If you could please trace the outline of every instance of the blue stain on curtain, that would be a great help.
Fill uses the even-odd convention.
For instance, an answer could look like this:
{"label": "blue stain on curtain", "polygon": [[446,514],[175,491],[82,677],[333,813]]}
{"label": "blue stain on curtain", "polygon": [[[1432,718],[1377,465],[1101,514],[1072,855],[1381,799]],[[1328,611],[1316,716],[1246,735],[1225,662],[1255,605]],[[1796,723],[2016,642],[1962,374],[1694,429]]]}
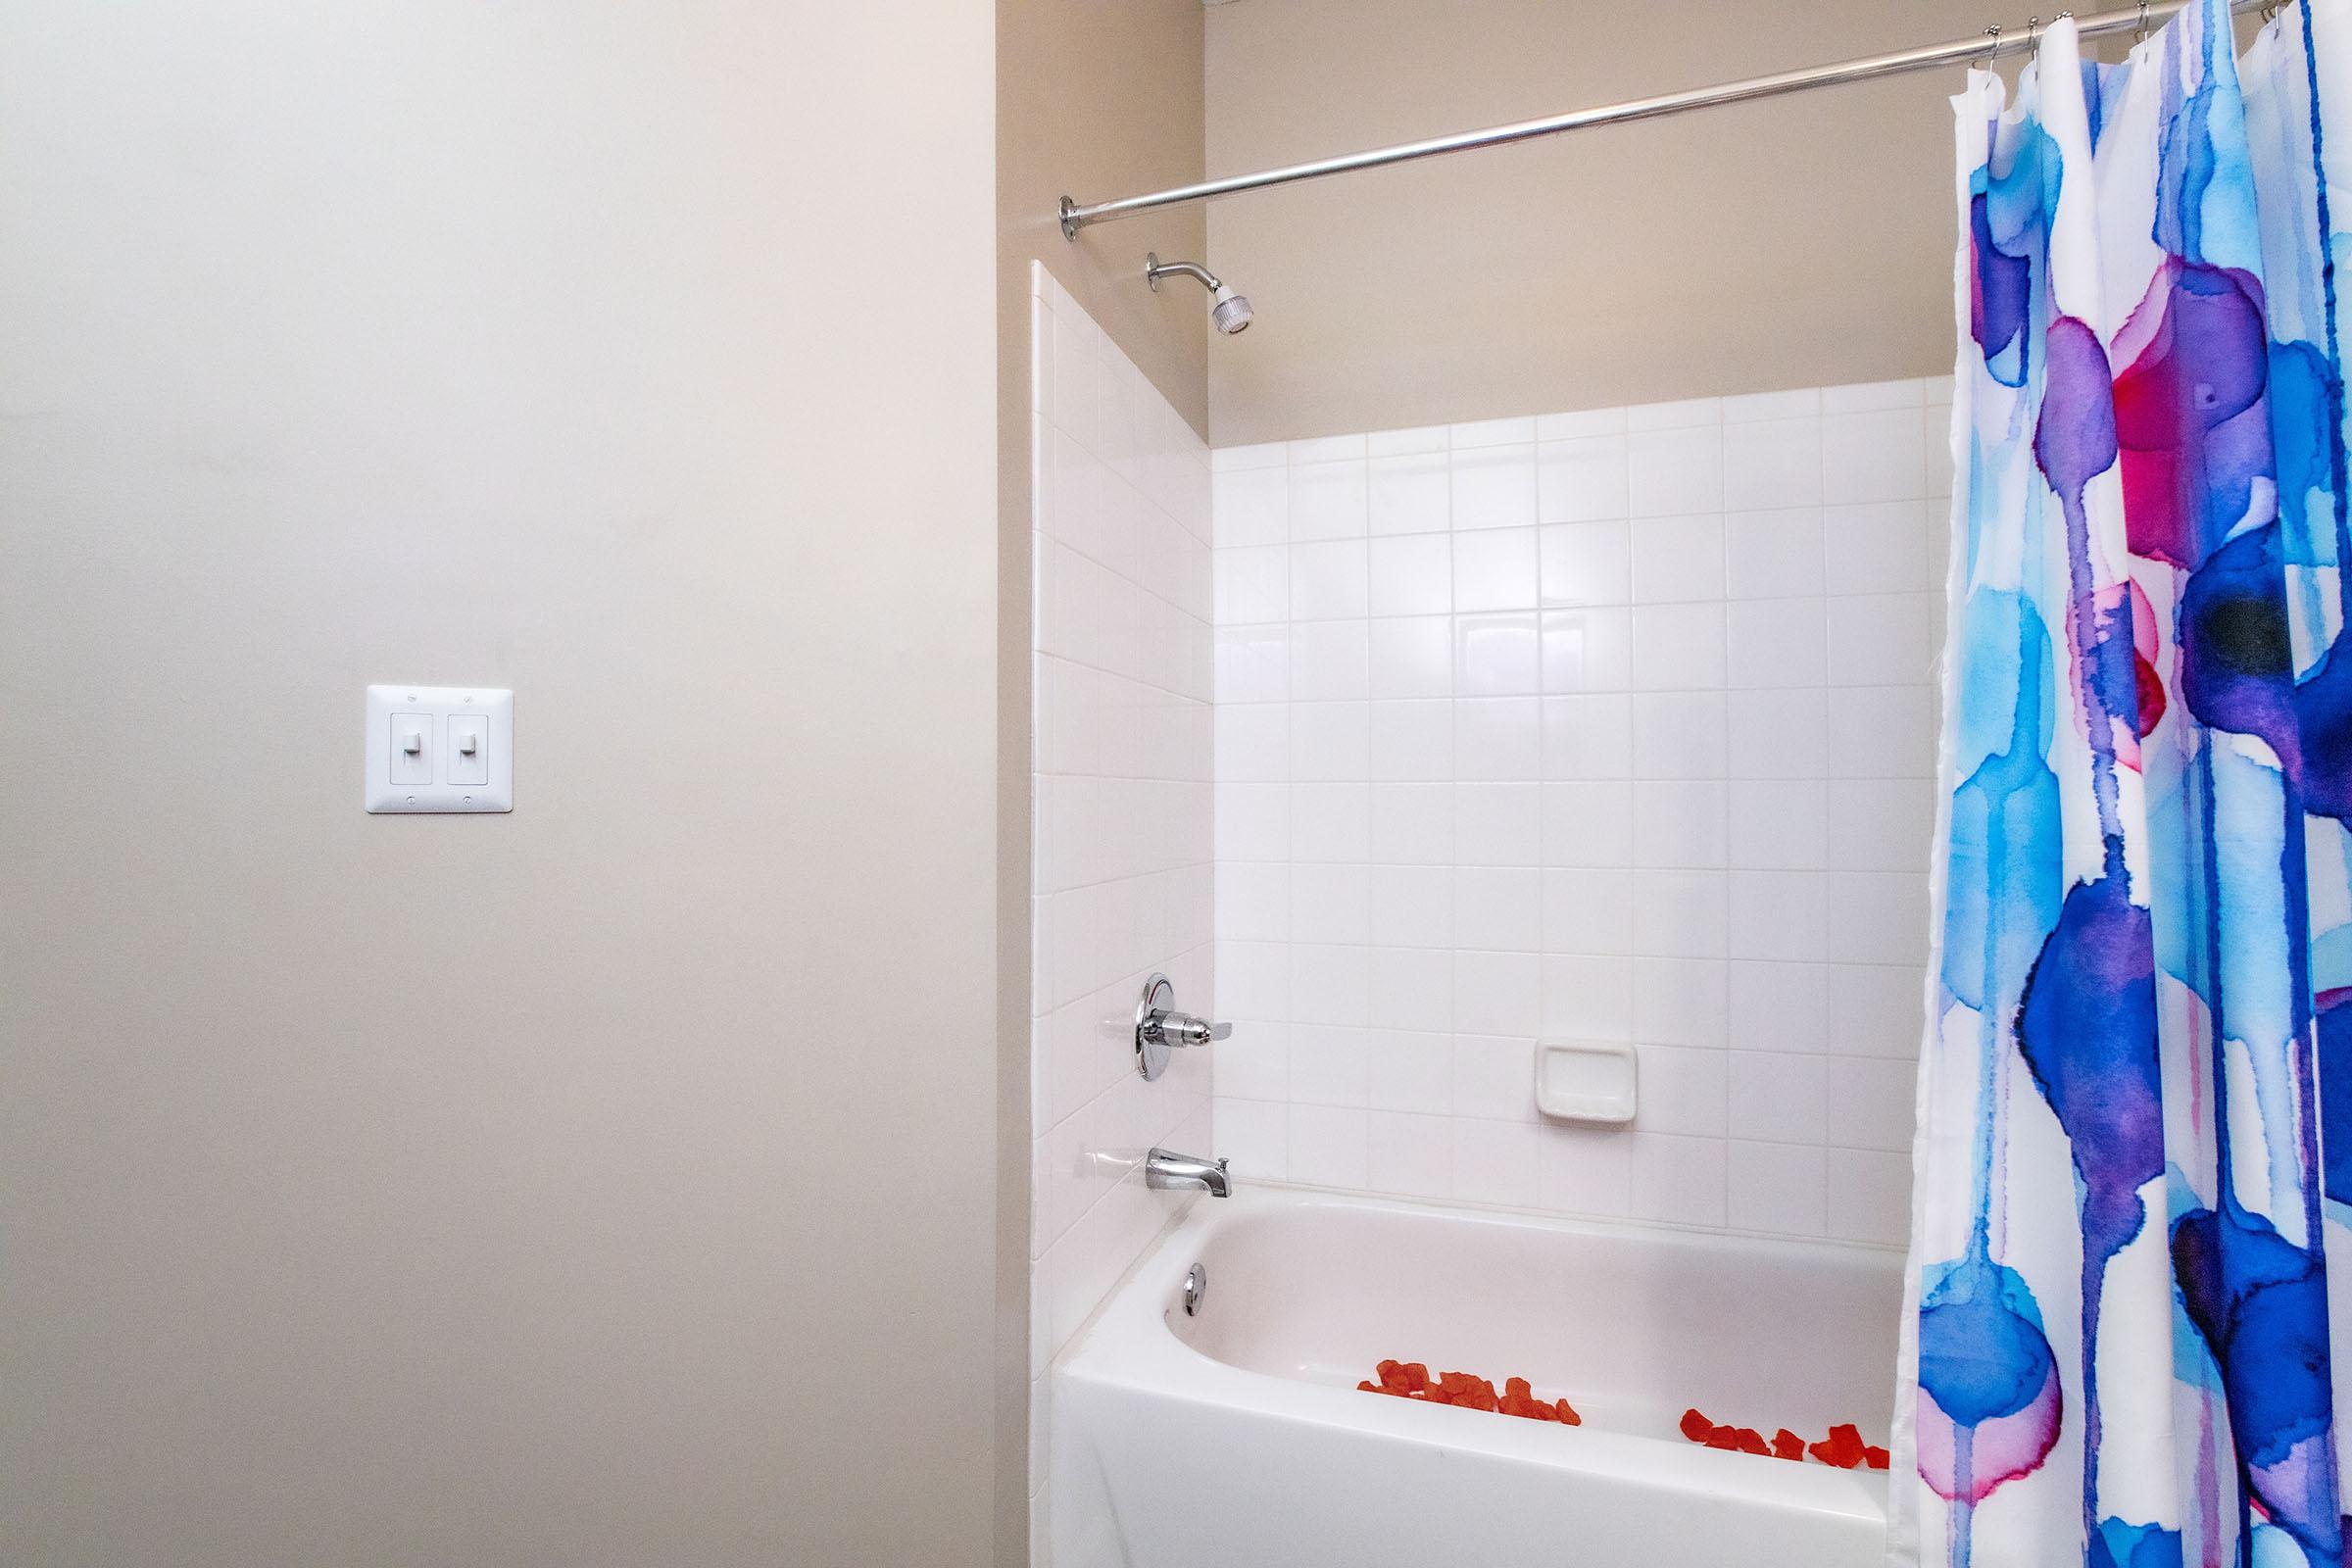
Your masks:
{"label": "blue stain on curtain", "polygon": [[1941,904],[1922,1074],[1911,1327],[1890,1510],[1894,1559],[1966,1565],[2338,1565],[2345,1559],[2332,1344],[2352,1322],[2352,1287],[2330,1292],[2328,1248],[2352,1242],[2352,647],[2345,646],[2352,528],[2336,261],[2352,255],[2328,161],[2352,149],[2352,0],[2304,0],[2268,25],[2240,68],[2226,5],[2197,0],[2119,66],[2085,61],[2069,21],[2048,29],[2011,101],[1997,77],[1980,72],[1957,100],[1960,352],[1953,413],[1957,483],[1945,711]]}

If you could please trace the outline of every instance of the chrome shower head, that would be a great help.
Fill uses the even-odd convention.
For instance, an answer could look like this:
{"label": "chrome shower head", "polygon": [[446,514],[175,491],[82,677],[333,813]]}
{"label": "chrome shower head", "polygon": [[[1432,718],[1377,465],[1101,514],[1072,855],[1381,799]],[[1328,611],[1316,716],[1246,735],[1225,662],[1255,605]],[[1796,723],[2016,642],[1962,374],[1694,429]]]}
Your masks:
{"label": "chrome shower head", "polygon": [[1238,334],[1249,326],[1253,318],[1253,311],[1248,299],[1231,288],[1203,267],[1189,263],[1161,263],[1154,253],[1147,253],[1147,279],[1152,290],[1157,291],[1162,276],[1180,274],[1195,278],[1210,290],[1212,298],[1211,320],[1217,331],[1226,335]]}

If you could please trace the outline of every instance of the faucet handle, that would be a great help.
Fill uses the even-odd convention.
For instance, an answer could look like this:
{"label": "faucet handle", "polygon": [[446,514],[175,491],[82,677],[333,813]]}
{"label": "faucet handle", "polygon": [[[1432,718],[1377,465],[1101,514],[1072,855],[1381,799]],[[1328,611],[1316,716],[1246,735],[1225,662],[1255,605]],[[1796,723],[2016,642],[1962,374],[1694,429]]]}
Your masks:
{"label": "faucet handle", "polygon": [[1164,974],[1152,974],[1147,982],[1135,1009],[1134,1038],[1139,1071],[1149,1082],[1164,1072],[1171,1048],[1202,1046],[1231,1037],[1232,1025],[1227,1022],[1213,1022],[1173,1008],[1173,985]]}
{"label": "faucet handle", "polygon": [[1232,1031],[1231,1022],[1211,1022],[1183,1012],[1170,1012],[1159,1016],[1158,1029],[1171,1046],[1196,1047],[1230,1038]]}

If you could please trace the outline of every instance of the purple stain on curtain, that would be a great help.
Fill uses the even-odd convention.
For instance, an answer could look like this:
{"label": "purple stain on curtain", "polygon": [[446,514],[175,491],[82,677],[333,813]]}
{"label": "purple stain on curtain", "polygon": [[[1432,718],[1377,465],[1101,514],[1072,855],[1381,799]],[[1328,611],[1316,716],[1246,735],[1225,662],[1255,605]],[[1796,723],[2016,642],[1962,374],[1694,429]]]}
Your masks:
{"label": "purple stain on curtain", "polygon": [[2121,444],[2126,517],[2132,552],[2192,570],[2249,514],[2256,479],[2271,473],[2270,435],[2262,399],[2269,357],[2258,285],[2239,272],[2168,257],[2116,340],[2116,359],[2127,367],[2113,380],[2114,417]]}
{"label": "purple stain on curtain", "polygon": [[2105,875],[2071,889],[2028,982],[2017,1024],[2018,1049],[2068,1139],[2079,1183],[2078,1204],[2082,1234],[2081,1290],[2083,1306],[2081,1366],[2085,1456],[2082,1496],[2084,1531],[2095,1532],[2099,1515],[2097,1486],[2103,1414],[2098,1388],[2098,1352],[2107,1263],[2146,1222],[2138,1188],[2162,1176],[2165,1157],[2152,920],[2148,910],[2132,903],[2120,836],[2106,838]]}
{"label": "purple stain on curtain", "polygon": [[2315,1561],[2339,1562],[2342,1546],[2330,1442],[2331,1403],[2327,1289],[2320,1253],[2287,1243],[2267,1219],[2242,1209],[2226,1186],[2219,1210],[2191,1210],[2173,1226],[2171,1250],[2183,1308],[2205,1342],[2220,1372],[2242,1480],[2274,1524],[2288,1532]]}
{"label": "purple stain on curtain", "polygon": [[2137,1189],[2164,1173],[2164,1150],[2150,911],[2131,902],[2118,844],[2110,844],[2109,874],[2072,888],[2029,979],[2018,1021],[2018,1046],[2036,1085],[2067,1134],[2079,1177],[2086,1257],[2109,1258],[2136,1235],[2145,1217]]}
{"label": "purple stain on curtain", "polygon": [[[2302,737],[2278,524],[2270,523],[2242,534],[2216,549],[2188,578],[2180,609],[2180,692],[2190,712],[2208,728],[2259,737],[2278,756],[2289,779],[2303,785]],[[2348,786],[2339,779],[2331,787],[2339,794]]]}
{"label": "purple stain on curtain", "polygon": [[2352,643],[2337,641],[2292,694],[2297,717],[2297,749],[2302,762],[2297,778],[2302,805],[2308,811],[2352,824]]}
{"label": "purple stain on curtain", "polygon": [[2080,507],[2085,487],[2114,464],[2118,454],[2117,422],[2107,357],[2091,327],[2077,318],[2061,316],[2050,322],[2045,341],[2045,388],[2034,434],[2034,450],[2038,466],[2064,504]]}
{"label": "purple stain on curtain", "polygon": [[2059,317],[2048,325],[2044,346],[2044,392],[2034,434],[2034,459],[2062,507],[2067,525],[2070,582],[2068,625],[2076,678],[2082,692],[2086,738],[2096,760],[2101,832],[2111,837],[2119,833],[2113,773],[2120,749],[2136,753],[2137,721],[2143,707],[2128,601],[2119,595],[2101,598],[2084,494],[2092,481],[2115,466],[2119,447],[2109,363],[2094,331],[2078,318]]}
{"label": "purple stain on curtain", "polygon": [[[1988,196],[1981,191],[1971,200],[1970,217],[1974,265],[1970,270],[1972,335],[1987,362],[2000,361],[2014,345],[2020,344],[2030,318],[2034,268],[2029,257],[2009,254],[2001,249],[1991,233]],[[2019,385],[2023,379],[2022,365],[2016,371]]]}
{"label": "purple stain on curtain", "polygon": [[[2316,997],[2319,1075],[2324,1091],[2321,1098],[2324,1191],[2328,1199],[2339,1203],[2352,1202],[2352,986],[2320,992]],[[2325,1093],[2326,1087],[2334,1085],[2336,1093]]]}

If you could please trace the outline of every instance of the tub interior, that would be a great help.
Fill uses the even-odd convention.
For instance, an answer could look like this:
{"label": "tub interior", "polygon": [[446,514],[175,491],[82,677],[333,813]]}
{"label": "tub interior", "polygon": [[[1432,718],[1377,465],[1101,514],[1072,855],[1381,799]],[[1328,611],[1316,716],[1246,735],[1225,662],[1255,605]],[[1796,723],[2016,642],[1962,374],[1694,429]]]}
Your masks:
{"label": "tub interior", "polygon": [[[1169,1328],[1200,1352],[1236,1367],[1297,1381],[1350,1388],[1386,1357],[1490,1378],[1499,1390],[1507,1376],[1526,1376],[1542,1398],[1569,1398],[1589,1427],[1680,1442],[1679,1418],[1694,1405],[1715,1421],[1820,1438],[1833,1423],[1855,1422],[1871,1444],[1887,1441],[1901,1296],[1899,1254],[1887,1250],[1752,1239],[1333,1200],[1242,1211],[1215,1226],[1198,1247],[1209,1283],[1196,1317],[1170,1301]],[[1432,1418],[1469,1419],[1473,1412],[1430,1409]]]}

